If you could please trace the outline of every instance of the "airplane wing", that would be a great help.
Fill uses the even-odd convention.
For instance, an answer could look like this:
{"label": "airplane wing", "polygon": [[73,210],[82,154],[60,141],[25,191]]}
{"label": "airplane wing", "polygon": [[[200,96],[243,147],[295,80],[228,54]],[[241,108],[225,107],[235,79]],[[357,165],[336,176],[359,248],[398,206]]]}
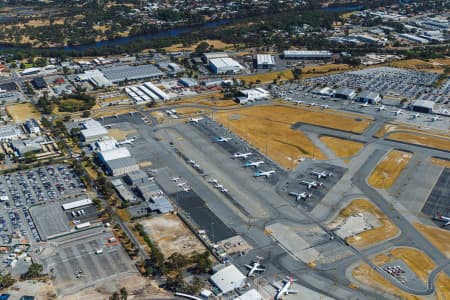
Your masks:
{"label": "airplane wing", "polygon": [[443,225],[446,226],[450,225],[450,221],[449,221],[445,224]]}
{"label": "airplane wing", "polygon": [[274,282],[273,282],[270,284],[278,290],[281,290],[282,287],[278,284]]}
{"label": "airplane wing", "polygon": [[290,289],[286,292],[289,294],[296,294],[300,292],[296,290],[290,290]]}
{"label": "airplane wing", "polygon": [[256,271],[260,271],[261,272],[265,271],[265,268],[256,268]]}
{"label": "airplane wing", "polygon": [[253,267],[247,264],[244,264],[245,267],[249,269],[252,269]]}

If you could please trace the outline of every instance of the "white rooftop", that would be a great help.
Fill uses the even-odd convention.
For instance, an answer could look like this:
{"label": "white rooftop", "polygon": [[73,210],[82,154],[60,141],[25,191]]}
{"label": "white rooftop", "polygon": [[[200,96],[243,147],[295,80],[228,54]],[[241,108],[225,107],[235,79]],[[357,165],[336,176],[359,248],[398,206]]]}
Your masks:
{"label": "white rooftop", "polygon": [[131,155],[128,149],[124,147],[120,147],[122,148],[115,148],[113,149],[100,152],[100,155],[104,162],[105,161],[109,161],[118,159],[122,158],[131,157]]}
{"label": "white rooftop", "polygon": [[275,60],[273,55],[267,54],[257,54],[256,56],[257,64],[260,65],[273,65],[275,64]]}
{"label": "white rooftop", "polygon": [[252,289],[250,290],[236,298],[233,300],[263,300],[263,298],[259,292],[256,289]]}
{"label": "white rooftop", "polygon": [[106,139],[108,140],[98,141],[97,141],[95,145],[98,150],[101,151],[105,151],[115,149],[117,146],[117,141],[114,139]]}
{"label": "white rooftop", "polygon": [[220,289],[222,293],[226,293],[242,286],[244,281],[246,277],[233,265],[229,265],[215,273],[215,274],[211,276],[210,280],[216,287]]}
{"label": "white rooftop", "polygon": [[221,57],[223,58],[219,58],[209,59],[210,63],[216,66],[216,68],[233,67],[241,69],[243,69],[243,66],[233,59],[228,57]]}

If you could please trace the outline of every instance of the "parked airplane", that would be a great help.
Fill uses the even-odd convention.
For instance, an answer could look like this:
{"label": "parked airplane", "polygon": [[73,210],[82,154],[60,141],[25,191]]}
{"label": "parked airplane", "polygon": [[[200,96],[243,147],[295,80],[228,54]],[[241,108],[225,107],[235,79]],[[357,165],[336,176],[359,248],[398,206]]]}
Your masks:
{"label": "parked airplane", "polygon": [[260,263],[261,257],[257,257],[257,259],[250,264],[244,264],[245,267],[249,269],[248,274],[247,272],[247,277],[251,277],[256,272],[264,272],[265,270],[265,269]]}
{"label": "parked airplane", "polygon": [[176,182],[179,182],[177,181],[181,179],[181,177],[173,177],[169,180]]}
{"label": "parked airplane", "polygon": [[208,183],[212,183],[217,184],[218,182],[218,180],[213,178],[212,178],[208,180]]}
{"label": "parked airplane", "polygon": [[378,109],[378,111],[386,110],[385,105],[382,105],[376,109]]}
{"label": "parked airplane", "polygon": [[360,104],[360,107],[365,108],[365,107],[369,107],[369,106],[368,102],[364,102],[363,104]]}
{"label": "parked airplane", "polygon": [[188,161],[188,163],[192,164],[196,164],[196,162],[195,161],[191,159],[191,160]]}
{"label": "parked airplane", "polygon": [[245,159],[249,156],[253,154],[251,152],[243,153],[238,152],[238,153],[233,154],[233,158],[240,158]]}
{"label": "parked airplane", "polygon": [[184,192],[188,192],[192,189],[189,187],[184,187],[183,190]]}
{"label": "parked airplane", "polygon": [[305,101],[298,100],[293,102],[297,104],[297,105],[305,103],[303,102]]}
{"label": "parked airplane", "polygon": [[268,171],[258,171],[254,174],[254,178],[255,177],[265,176],[267,178],[269,177],[276,172],[275,170],[272,170]]}
{"label": "parked airplane", "polygon": [[404,113],[403,112],[403,111],[399,109],[400,110],[394,111],[392,112],[397,116]]}
{"label": "parked airplane", "polygon": [[183,187],[188,183],[186,182],[181,182],[176,185],[179,187]]}
{"label": "parked airplane", "polygon": [[229,190],[225,188],[222,188],[219,190],[223,193],[228,193]]}
{"label": "parked airplane", "polygon": [[313,194],[308,194],[305,192],[300,193],[296,192],[289,192],[289,195],[295,196],[296,197],[296,201],[302,200],[306,200],[306,199],[311,197],[312,195]]}
{"label": "parked airplane", "polygon": [[314,175],[319,179],[324,178],[332,176],[332,173],[330,172],[323,171],[319,172],[317,171],[313,171],[310,173]]}
{"label": "parked airplane", "polygon": [[422,115],[420,113],[416,113],[411,115],[413,119],[414,118],[418,118]]}
{"label": "parked airplane", "polygon": [[320,106],[324,109],[332,108],[331,107],[331,106],[327,104],[323,105]]}
{"label": "parked airplane", "polygon": [[288,277],[290,278],[288,279],[283,280],[284,283],[283,286],[278,285],[280,284],[274,283],[273,284],[277,289],[277,293],[274,299],[276,300],[281,299],[282,299],[283,296],[290,294],[294,294],[298,293],[298,291],[290,289],[294,280],[293,281],[292,277]]}
{"label": "parked airplane", "polygon": [[244,167],[259,167],[260,165],[266,163],[263,161],[247,161],[244,165]]}
{"label": "parked airplane", "polygon": [[430,118],[430,119],[432,122],[442,120],[442,118],[436,115],[435,115],[431,117]]}
{"label": "parked airplane", "polygon": [[317,105],[314,101],[313,103],[308,104],[312,107],[316,106]]}
{"label": "parked airplane", "polygon": [[224,187],[224,186],[220,184],[216,184],[215,187],[219,189],[223,189]]}
{"label": "parked airplane", "polygon": [[223,136],[216,138],[216,142],[227,142],[233,138],[229,137],[221,137]]}
{"label": "parked airplane", "polygon": [[309,181],[304,180],[299,183],[306,185],[308,189],[320,187],[318,186],[322,186],[322,183],[321,182],[313,181],[311,182]]}
{"label": "parked airplane", "polygon": [[128,139],[118,142],[118,145],[122,145],[127,144],[133,145],[135,140],[136,140],[136,137],[135,137]]}
{"label": "parked airplane", "polygon": [[439,213],[433,218],[435,219],[442,222],[447,222],[441,226],[444,227],[450,225],[450,217],[448,217],[444,216]]}
{"label": "parked airplane", "polygon": [[198,122],[204,119],[201,117],[197,118],[191,118],[190,117],[189,122],[195,123],[199,123]]}

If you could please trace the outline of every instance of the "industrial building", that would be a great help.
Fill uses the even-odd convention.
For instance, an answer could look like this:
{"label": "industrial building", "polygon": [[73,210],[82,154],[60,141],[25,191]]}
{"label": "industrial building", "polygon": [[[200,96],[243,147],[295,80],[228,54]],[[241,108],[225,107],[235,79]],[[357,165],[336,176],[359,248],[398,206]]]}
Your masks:
{"label": "industrial building", "polygon": [[246,277],[239,271],[237,267],[231,264],[232,265],[227,266],[213,274],[210,278],[211,283],[220,290],[220,294],[225,294],[230,292],[236,289],[243,287]]}
{"label": "industrial building", "polygon": [[117,148],[117,142],[115,139],[111,138],[112,139],[107,139],[95,142],[94,147],[95,150],[101,152],[114,149]]}
{"label": "industrial building", "polygon": [[24,124],[25,127],[29,134],[30,133],[37,134],[41,132],[39,125],[35,119],[28,119]]}
{"label": "industrial building", "polygon": [[364,91],[357,96],[356,101],[359,102],[372,104],[376,104],[380,102],[381,101],[381,97],[379,93],[367,91]]}
{"label": "industrial building", "polygon": [[18,127],[10,125],[0,126],[0,140],[1,142],[15,139],[21,136],[22,134],[21,130]]}
{"label": "industrial building", "polygon": [[169,213],[174,211],[174,208],[167,197],[164,195],[160,195],[158,196],[152,197],[150,204],[149,202],[149,207],[151,211],[157,212],[161,214]]}
{"label": "industrial building", "polygon": [[270,94],[269,92],[261,88],[256,88],[254,89],[248,89],[239,91],[237,98],[240,104],[246,104],[246,103],[260,100],[264,100],[269,98]]}
{"label": "industrial building", "polygon": [[227,53],[223,52],[214,52],[210,53],[203,53],[202,58],[206,64],[210,64],[209,63],[211,59],[222,58],[227,58],[229,57]]}
{"label": "industrial building", "polygon": [[145,172],[141,170],[137,170],[129,173],[125,176],[125,181],[129,184],[131,185],[144,184],[144,183],[149,181],[149,177]]}
{"label": "industrial building", "polygon": [[83,199],[67,203],[63,204],[62,205],[63,210],[65,211],[69,210],[86,206],[90,205],[93,203],[91,199],[87,198],[85,199]]}
{"label": "industrial building", "polygon": [[422,113],[433,113],[434,110],[436,105],[435,102],[428,100],[417,100],[412,103],[411,108],[414,111]]}
{"label": "industrial building", "polygon": [[334,98],[338,98],[342,99],[351,100],[355,98],[356,94],[354,90],[349,88],[340,88],[336,90],[333,95]]}
{"label": "industrial building", "polygon": [[214,58],[209,60],[209,69],[216,74],[236,74],[244,70],[244,67],[239,63],[233,59],[228,57],[224,57],[222,58]]}
{"label": "industrial building", "polygon": [[263,298],[259,292],[255,289],[250,289],[252,290],[249,290],[243,294],[233,299],[236,300],[263,300]]}
{"label": "industrial building", "polygon": [[112,176],[121,176],[128,173],[129,172],[135,171],[139,169],[139,166],[137,162],[134,158],[130,157],[124,157],[120,158],[114,159],[104,162],[105,168],[107,173]]}
{"label": "industrial building", "polygon": [[126,202],[135,202],[138,200],[136,196],[128,189],[120,178],[119,178],[111,181],[112,184],[114,188],[122,200]]}
{"label": "industrial building", "polygon": [[92,70],[88,70],[81,74],[78,74],[75,78],[75,80],[82,82],[86,82],[84,81],[90,82],[93,86],[101,88],[108,87],[112,86],[112,82],[106,78],[102,72],[96,69]]}
{"label": "industrial building", "polygon": [[98,121],[91,119],[85,121],[80,123],[80,124],[82,128],[80,132],[82,142],[88,143],[93,142],[102,138],[108,135],[108,130],[101,125]]}
{"label": "industrial building", "polygon": [[107,79],[113,83],[117,83],[122,82],[128,80],[135,80],[152,79],[161,77],[164,75],[163,72],[153,65],[147,64],[148,65],[130,66],[117,66],[105,68],[101,69],[102,72]]}
{"label": "industrial building", "polygon": [[31,82],[34,88],[37,89],[43,89],[47,87],[47,83],[45,81],[42,77],[35,77]]}
{"label": "industrial building", "polygon": [[286,50],[282,52],[285,59],[292,59],[313,60],[322,60],[331,59],[332,57],[332,53],[328,51],[319,51],[299,50]]}
{"label": "industrial building", "polygon": [[181,77],[178,82],[184,86],[187,87],[193,87],[198,86],[198,84],[197,80],[191,78],[185,77]]}
{"label": "industrial building", "polygon": [[325,88],[322,88],[318,90],[313,91],[312,93],[317,95],[324,96],[330,96],[334,94],[335,92],[336,91],[328,87],[323,87]]}
{"label": "industrial building", "polygon": [[48,141],[42,136],[36,136],[38,137],[27,139],[21,139],[15,140],[10,143],[11,148],[15,151],[16,155],[20,157],[24,156],[27,153],[32,152],[36,153],[41,151],[42,149],[41,143],[42,144]]}
{"label": "industrial building", "polygon": [[430,42],[427,39],[419,37],[415,35],[408,34],[404,33],[406,34],[399,34],[400,37],[407,40],[417,43],[422,44],[427,44]]}
{"label": "industrial building", "polygon": [[275,58],[273,55],[267,54],[257,54],[255,58],[255,67],[259,69],[268,69],[274,67],[276,63],[275,62]]}

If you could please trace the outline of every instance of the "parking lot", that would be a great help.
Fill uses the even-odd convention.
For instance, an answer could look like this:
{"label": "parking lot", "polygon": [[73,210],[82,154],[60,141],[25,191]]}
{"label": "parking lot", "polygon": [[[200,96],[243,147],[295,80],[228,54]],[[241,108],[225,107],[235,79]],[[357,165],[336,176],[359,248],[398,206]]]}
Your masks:
{"label": "parking lot", "polygon": [[[287,193],[292,200],[297,202],[308,211],[312,211],[315,207],[334,185],[338,182],[345,172],[345,168],[325,163],[314,162],[312,163],[308,163],[302,164],[296,173],[299,173],[296,177],[288,181],[283,190]],[[303,194],[306,196],[296,201],[296,195],[289,193],[296,193]]]}

